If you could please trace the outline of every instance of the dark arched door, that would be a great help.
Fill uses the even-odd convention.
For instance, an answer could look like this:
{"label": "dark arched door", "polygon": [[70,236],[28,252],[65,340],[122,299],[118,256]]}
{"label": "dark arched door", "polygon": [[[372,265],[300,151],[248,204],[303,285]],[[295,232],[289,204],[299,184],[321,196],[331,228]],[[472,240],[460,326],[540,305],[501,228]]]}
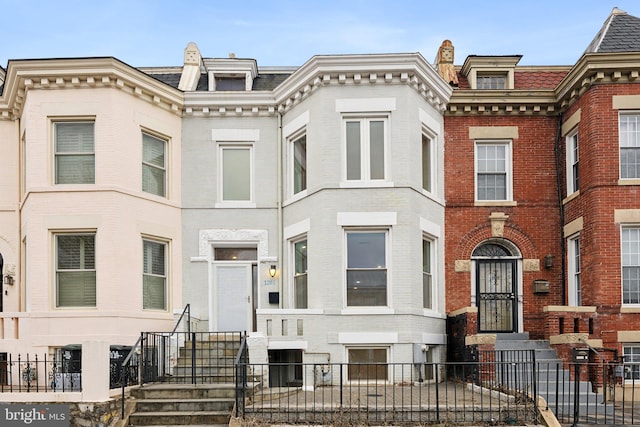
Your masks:
{"label": "dark arched door", "polygon": [[505,247],[490,242],[479,247],[472,253],[476,263],[476,295],[478,311],[479,332],[517,332],[517,261]]}

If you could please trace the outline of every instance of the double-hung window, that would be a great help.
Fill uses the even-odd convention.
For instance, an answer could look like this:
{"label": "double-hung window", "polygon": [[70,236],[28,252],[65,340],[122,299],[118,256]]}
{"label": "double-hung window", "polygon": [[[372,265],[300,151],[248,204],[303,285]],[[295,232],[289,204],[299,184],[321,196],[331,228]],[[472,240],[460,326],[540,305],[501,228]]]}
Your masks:
{"label": "double-hung window", "polygon": [[511,170],[511,146],[510,141],[476,141],[476,200],[481,201],[506,201],[511,200],[512,196],[511,181],[512,183]]}
{"label": "double-hung window", "polygon": [[626,227],[622,229],[622,246],[621,250],[622,260],[622,288],[623,304],[640,304],[640,227]]}
{"label": "double-hung window", "polygon": [[433,309],[433,298],[434,294],[433,289],[433,281],[432,268],[433,264],[432,259],[433,242],[423,237],[422,246],[423,249],[422,254],[422,262],[423,266],[422,270],[423,274],[423,308],[429,309]]}
{"label": "double-hung window", "polygon": [[619,116],[619,134],[620,156],[620,177],[623,179],[640,179],[640,113],[626,113]]}
{"label": "double-hung window", "polygon": [[294,275],[293,279],[294,289],[294,307],[297,309],[304,309],[308,308],[308,286],[307,263],[307,240],[306,238],[296,241],[292,244],[294,255]]}
{"label": "double-hung window", "polygon": [[252,147],[241,145],[230,145],[226,146],[220,146],[221,161],[220,166],[221,181],[220,185],[221,197],[221,202],[248,202],[252,201],[253,188],[252,165]]}
{"label": "double-hung window", "polygon": [[292,175],[293,181],[292,186],[294,195],[299,193],[307,189],[307,150],[306,135],[305,133],[297,135],[291,139],[292,159]]}
{"label": "double-hung window", "polygon": [[166,152],[167,142],[164,140],[143,132],[142,136],[143,144],[142,173],[142,191],[160,196],[166,196]]}
{"label": "double-hung window", "polygon": [[56,260],[56,307],[96,307],[96,301],[95,234],[91,233],[81,234],[55,234]]}
{"label": "double-hung window", "polygon": [[147,239],[143,239],[143,308],[148,309],[165,310],[167,307],[167,269],[166,265],[167,245],[166,243]]}
{"label": "double-hung window", "polygon": [[360,231],[350,230],[346,232],[347,258],[346,280],[347,284],[347,306],[387,306],[387,269],[386,262],[387,230],[374,230]]}
{"label": "double-hung window", "polygon": [[567,195],[571,194],[579,190],[579,159],[578,136],[577,131],[567,136],[566,140],[567,162]]}
{"label": "double-hung window", "polygon": [[428,192],[433,192],[433,186],[435,167],[434,168],[435,150],[435,138],[422,132],[422,142],[421,146],[422,150],[422,189]]}
{"label": "double-hung window", "polygon": [[624,379],[627,380],[637,382],[640,378],[640,344],[623,344],[622,349],[623,349],[624,375]]}
{"label": "double-hung window", "polygon": [[387,121],[386,117],[370,117],[366,118],[345,118],[346,146],[346,177],[347,181],[381,181],[386,179],[386,155],[387,147],[386,126]]}
{"label": "double-hung window", "polygon": [[500,90],[506,88],[506,75],[482,74],[478,74],[476,78],[476,88],[480,90]]}
{"label": "double-hung window", "polygon": [[62,121],[54,123],[55,153],[55,184],[95,184],[95,158],[94,135],[94,121],[86,121],[66,122]]}
{"label": "double-hung window", "polygon": [[568,239],[568,250],[569,284],[569,305],[574,306],[578,306],[582,305],[581,294],[582,294],[581,283],[581,265],[580,242],[579,234]]}

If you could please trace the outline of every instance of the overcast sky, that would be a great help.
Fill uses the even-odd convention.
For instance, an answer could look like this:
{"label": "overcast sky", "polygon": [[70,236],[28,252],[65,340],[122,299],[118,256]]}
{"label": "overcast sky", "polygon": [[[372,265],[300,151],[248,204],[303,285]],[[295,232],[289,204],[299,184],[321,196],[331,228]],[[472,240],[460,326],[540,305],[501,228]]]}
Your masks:
{"label": "overcast sky", "polygon": [[455,64],[462,64],[468,54],[523,55],[520,65],[571,65],[577,61],[615,6],[635,16],[640,16],[640,0],[494,0],[490,1],[372,0],[224,0],[124,0],[82,1],[0,0],[3,36],[0,51],[0,65],[6,68],[9,59],[113,56],[133,66],[163,66],[182,65],[184,48],[190,40],[196,43],[204,57],[226,57],[232,52],[242,58],[255,58],[260,66],[299,66],[317,54],[344,54],[420,52],[429,62],[433,61],[443,39],[450,39],[455,47]]}

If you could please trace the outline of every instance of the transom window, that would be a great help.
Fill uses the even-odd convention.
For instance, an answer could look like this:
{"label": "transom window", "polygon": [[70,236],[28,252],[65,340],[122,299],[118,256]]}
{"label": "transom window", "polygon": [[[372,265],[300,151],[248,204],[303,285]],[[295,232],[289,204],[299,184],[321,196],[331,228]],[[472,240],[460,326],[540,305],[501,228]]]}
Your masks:
{"label": "transom window", "polygon": [[142,191],[160,196],[166,196],[166,141],[143,132],[143,149],[142,172]]}
{"label": "transom window", "polygon": [[58,122],[54,123],[55,144],[55,184],[95,184],[95,159],[94,136],[94,122],[86,121],[80,122]]}
{"label": "transom window", "polygon": [[619,119],[619,133],[620,155],[620,175],[622,179],[635,179],[640,178],[640,113],[634,113],[630,114],[620,114]]}
{"label": "transom window", "polygon": [[386,118],[382,117],[376,118],[349,118],[345,120],[346,138],[346,179],[352,181],[363,181],[384,180],[386,177],[385,167],[386,145]]}
{"label": "transom window", "polygon": [[220,148],[221,156],[221,200],[227,202],[248,202],[252,200],[253,185],[252,180],[252,150],[250,146],[223,146]]}
{"label": "transom window", "polygon": [[215,247],[214,250],[214,259],[217,261],[257,261],[257,248],[253,247]]}
{"label": "transom window", "polygon": [[488,141],[486,142],[476,142],[476,199],[480,201],[500,201],[511,200],[511,147],[510,142],[494,141]]}
{"label": "transom window", "polygon": [[143,309],[150,309],[165,310],[167,306],[167,296],[166,251],[167,243],[144,239],[143,242]]}
{"label": "transom window", "polygon": [[56,254],[56,307],[96,307],[96,277],[95,254],[95,234],[55,234]]}
{"label": "transom window", "polygon": [[622,258],[622,286],[623,304],[640,304],[640,228],[636,227],[622,228],[622,246],[621,250]]}
{"label": "transom window", "polygon": [[294,260],[294,275],[293,279],[294,285],[294,307],[298,309],[304,309],[308,307],[307,263],[307,238],[300,240],[294,243],[293,242]]}
{"label": "transom window", "polygon": [[491,90],[506,89],[506,75],[477,75],[476,80],[476,88],[482,90]]}
{"label": "transom window", "polygon": [[386,247],[387,231],[348,231],[346,236],[347,240],[347,306],[387,306],[387,282]]}

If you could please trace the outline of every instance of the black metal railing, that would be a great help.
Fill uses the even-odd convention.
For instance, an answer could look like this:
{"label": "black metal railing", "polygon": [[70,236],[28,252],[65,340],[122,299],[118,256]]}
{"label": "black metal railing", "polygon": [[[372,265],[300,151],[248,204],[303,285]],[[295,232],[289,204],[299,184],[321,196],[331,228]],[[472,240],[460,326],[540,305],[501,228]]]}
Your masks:
{"label": "black metal railing", "polygon": [[[537,404],[531,393],[529,381],[518,377],[526,372],[521,369],[512,369],[513,362],[486,361],[481,365],[446,363],[428,363],[419,365],[408,363],[382,363],[360,364],[335,363],[319,364],[290,363],[252,364],[238,363],[237,372],[245,372],[244,377],[236,384],[238,393],[237,416],[271,424],[287,423],[324,424],[433,424],[437,423],[464,424],[472,423],[515,424],[520,425],[538,422]],[[512,391],[504,383],[497,389],[494,379],[500,372],[508,372],[517,383],[526,387]],[[533,371],[534,362],[524,362],[530,366],[528,372]],[[472,382],[462,381],[458,378],[472,378]]]}
{"label": "black metal railing", "polygon": [[246,332],[242,337],[240,346],[234,362],[235,376],[235,416],[238,417],[244,413],[244,406],[247,398],[248,378],[248,368],[249,358],[246,337]]}
{"label": "black metal railing", "polygon": [[46,354],[42,356],[26,354],[25,356],[19,354],[15,356],[8,354],[6,360],[0,361],[0,392],[69,392],[82,391],[82,378],[81,361],[75,358],[51,357]]}

